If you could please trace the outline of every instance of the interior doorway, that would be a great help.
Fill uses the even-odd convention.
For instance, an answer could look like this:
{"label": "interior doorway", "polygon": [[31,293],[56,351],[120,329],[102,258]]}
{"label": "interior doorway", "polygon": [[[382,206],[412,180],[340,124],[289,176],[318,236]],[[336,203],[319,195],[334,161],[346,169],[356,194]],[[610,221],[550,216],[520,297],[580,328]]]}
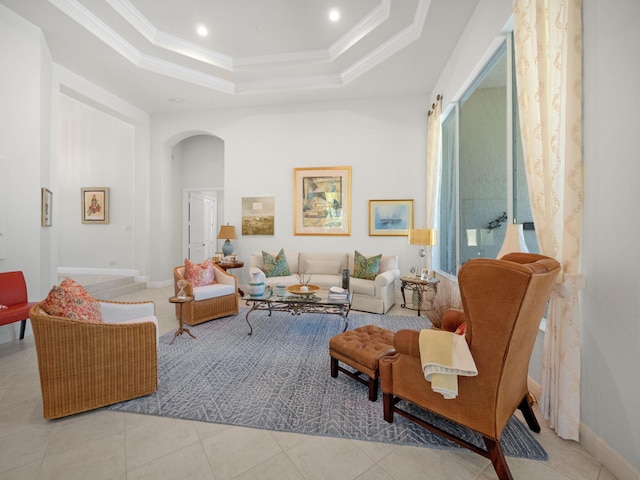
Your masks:
{"label": "interior doorway", "polygon": [[185,232],[185,257],[195,263],[202,263],[208,258],[212,258],[215,252],[216,246],[217,218],[217,192],[186,191],[184,204],[185,212],[184,216],[185,222],[183,231]]}

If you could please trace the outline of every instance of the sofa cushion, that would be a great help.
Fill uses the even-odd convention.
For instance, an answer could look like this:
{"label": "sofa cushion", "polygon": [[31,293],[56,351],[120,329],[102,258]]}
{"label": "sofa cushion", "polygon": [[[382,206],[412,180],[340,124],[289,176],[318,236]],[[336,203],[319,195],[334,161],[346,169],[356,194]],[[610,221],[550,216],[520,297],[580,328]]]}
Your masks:
{"label": "sofa cushion", "polygon": [[210,285],[195,287],[193,289],[193,293],[194,301],[198,301],[205,300],[218,297],[235,294],[235,286],[221,283],[218,283]]}
{"label": "sofa cushion", "polygon": [[284,251],[282,248],[275,257],[269,253],[264,251],[262,252],[263,260],[263,265],[262,269],[267,277],[286,276],[291,274]]}
{"label": "sofa cushion", "polygon": [[194,287],[215,284],[215,276],[213,263],[211,259],[207,259],[203,264],[197,264],[185,259],[185,263],[184,278]]}
{"label": "sofa cushion", "polygon": [[336,275],[340,273],[341,269],[341,262],[337,260],[329,260],[311,259],[305,258],[302,262],[300,270],[301,272],[309,274],[319,274]]}
{"label": "sofa cushion", "polygon": [[361,254],[356,249],[354,256],[354,270],[353,277],[363,279],[373,280],[379,274],[381,254],[368,258]]}
{"label": "sofa cushion", "polygon": [[96,323],[102,323],[103,321],[99,302],[89,295],[87,291],[79,284],[69,277],[61,282],[59,286],[53,286],[46,299],[42,302],[41,307],[47,314],[72,319]]}

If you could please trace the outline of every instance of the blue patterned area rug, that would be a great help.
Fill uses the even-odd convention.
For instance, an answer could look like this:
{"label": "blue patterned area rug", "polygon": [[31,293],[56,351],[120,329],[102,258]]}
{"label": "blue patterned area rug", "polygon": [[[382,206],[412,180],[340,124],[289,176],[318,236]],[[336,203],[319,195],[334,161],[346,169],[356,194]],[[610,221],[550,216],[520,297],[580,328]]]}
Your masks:
{"label": "blue patterned area rug", "polygon": [[[173,331],[161,337],[159,347],[159,389],[155,394],[110,406],[111,410],[306,434],[446,449],[461,448],[451,442],[420,427],[396,414],[392,425],[383,420],[381,394],[377,402],[368,401],[367,387],[341,374],[336,378],[331,378],[328,345],[330,337],[341,332],[344,326],[343,320],[335,315],[305,314],[297,316],[275,311],[270,318],[263,312],[252,312],[253,335],[248,335],[249,329],[243,311],[239,315],[212,321],[190,328],[196,339],[184,334],[178,337],[172,346]],[[506,456],[546,460],[547,454],[523,423],[513,416],[504,432],[501,441]],[[396,331],[403,328],[428,328],[429,323],[421,317],[375,315],[350,312],[349,328],[373,324]],[[428,419],[484,448],[481,438],[442,419]]]}

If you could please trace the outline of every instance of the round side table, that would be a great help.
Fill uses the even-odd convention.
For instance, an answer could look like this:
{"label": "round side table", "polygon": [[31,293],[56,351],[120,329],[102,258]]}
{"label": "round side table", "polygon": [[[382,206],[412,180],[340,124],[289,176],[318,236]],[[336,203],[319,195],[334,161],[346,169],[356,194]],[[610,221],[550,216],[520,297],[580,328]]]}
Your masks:
{"label": "round side table", "polygon": [[169,302],[180,305],[179,326],[178,330],[175,333],[170,345],[174,342],[177,336],[181,335],[186,332],[189,335],[194,339],[196,338],[190,331],[189,329],[184,327],[182,312],[183,304],[189,302],[193,300],[192,296],[181,297],[175,296],[169,297]]}

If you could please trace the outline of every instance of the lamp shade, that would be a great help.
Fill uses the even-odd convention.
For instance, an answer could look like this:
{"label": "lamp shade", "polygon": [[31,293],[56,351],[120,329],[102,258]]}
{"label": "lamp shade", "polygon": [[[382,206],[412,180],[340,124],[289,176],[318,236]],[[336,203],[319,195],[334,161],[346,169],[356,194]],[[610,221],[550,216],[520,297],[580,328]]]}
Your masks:
{"label": "lamp shade", "polygon": [[504,242],[497,256],[498,260],[508,253],[519,252],[528,253],[528,249],[524,237],[522,224],[508,224],[505,236]]}
{"label": "lamp shade", "polygon": [[410,229],[409,234],[409,244],[414,245],[431,246],[436,244],[436,229]]}
{"label": "lamp shade", "polygon": [[219,239],[225,239],[229,240],[238,238],[236,234],[235,226],[226,225],[222,225],[220,229],[219,233],[217,237]]}

